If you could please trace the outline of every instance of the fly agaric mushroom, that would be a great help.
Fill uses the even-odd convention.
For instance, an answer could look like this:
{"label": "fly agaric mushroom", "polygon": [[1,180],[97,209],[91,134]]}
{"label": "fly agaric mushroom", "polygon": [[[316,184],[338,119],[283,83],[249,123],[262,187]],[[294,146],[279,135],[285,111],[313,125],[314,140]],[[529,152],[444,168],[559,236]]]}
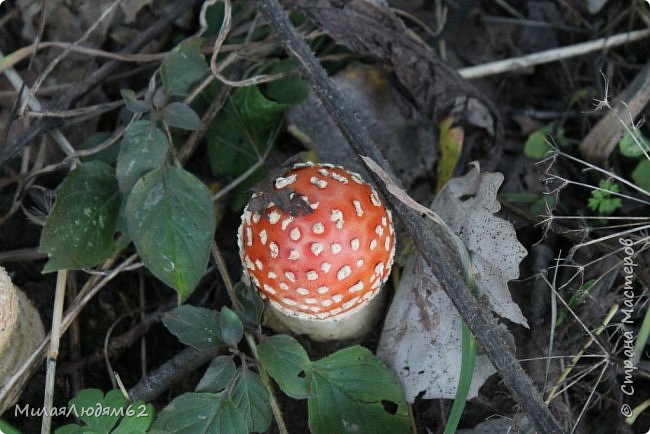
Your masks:
{"label": "fly agaric mushroom", "polygon": [[374,189],[357,175],[337,166],[311,163],[299,163],[282,176],[275,179],[272,193],[255,193],[244,210],[238,236],[240,255],[245,272],[270,307],[267,311],[267,323],[279,322],[295,334],[308,334],[312,339],[321,341],[358,338],[373,328],[383,305],[380,289],[390,274],[395,252],[395,235],[390,211],[383,205]]}

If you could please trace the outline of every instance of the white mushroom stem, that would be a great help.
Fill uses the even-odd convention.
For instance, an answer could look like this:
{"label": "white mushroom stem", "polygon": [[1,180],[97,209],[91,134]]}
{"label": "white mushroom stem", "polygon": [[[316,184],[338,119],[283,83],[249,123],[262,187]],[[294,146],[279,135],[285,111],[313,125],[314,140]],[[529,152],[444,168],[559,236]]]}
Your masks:
{"label": "white mushroom stem", "polygon": [[311,340],[319,342],[351,340],[357,340],[365,336],[377,326],[378,321],[383,313],[387,291],[381,291],[367,303],[360,305],[357,309],[324,319],[312,319],[289,315],[267,302],[264,317],[264,325],[278,332],[289,333],[297,335],[307,335]]}

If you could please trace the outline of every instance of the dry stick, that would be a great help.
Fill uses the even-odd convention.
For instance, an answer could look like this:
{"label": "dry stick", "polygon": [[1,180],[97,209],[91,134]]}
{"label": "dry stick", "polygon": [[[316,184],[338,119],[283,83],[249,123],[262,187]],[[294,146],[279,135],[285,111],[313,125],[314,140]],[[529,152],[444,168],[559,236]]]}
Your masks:
{"label": "dry stick", "polygon": [[41,431],[42,434],[49,434],[51,430],[51,419],[54,394],[54,387],[56,368],[56,363],[58,356],[61,332],[61,325],[65,296],[65,289],[67,281],[67,270],[59,270],[57,276],[51,332],[51,338],[47,356],[47,366],[44,397],[44,412],[42,420]]}
{"label": "dry stick", "polygon": [[[116,59],[105,63],[86,78],[69,89],[54,106],[52,110],[66,110],[75,104],[85,95],[104,81],[107,77],[111,75],[120,64]],[[142,48],[151,40],[160,34],[168,30],[172,22],[200,0],[183,0],[175,3],[172,9],[164,16],[133,39],[134,40],[119,52],[123,54],[136,52]],[[62,125],[61,119],[51,118],[42,118],[33,125],[26,134],[13,143],[8,143],[0,151],[0,166],[31,142],[44,133]]]}
{"label": "dry stick", "polygon": [[650,29],[643,29],[598,39],[591,41],[554,49],[547,50],[527,55],[460,69],[457,71],[461,76],[467,79],[472,79],[524,69],[532,66],[547,63],[578,56],[640,40],[645,38],[650,37]]}
{"label": "dry stick", "polygon": [[[541,433],[550,434],[562,432],[556,420],[545,405],[536,389],[499,334],[496,322],[489,312],[482,308],[466,286],[462,270],[456,259],[457,253],[452,241],[435,225],[426,225],[427,220],[405,205],[388,192],[384,183],[373,173],[376,183],[396,214],[407,228],[415,244],[429,266],[440,280],[441,284],[503,378],[505,384]],[[333,87],[324,70],[290,22],[277,0],[258,0],[258,8],[291,56],[295,59],[320,100],[347,139],[355,154],[368,156],[388,172],[392,173],[389,166],[370,139],[366,130],[354,113],[346,99]]]}

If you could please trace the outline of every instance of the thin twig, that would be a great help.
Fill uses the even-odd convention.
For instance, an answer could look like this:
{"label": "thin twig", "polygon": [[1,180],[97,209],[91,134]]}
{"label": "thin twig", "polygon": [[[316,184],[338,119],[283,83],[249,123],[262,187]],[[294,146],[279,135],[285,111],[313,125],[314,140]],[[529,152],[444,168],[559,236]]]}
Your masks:
{"label": "thin twig", "polygon": [[533,66],[570,58],[613,47],[644,39],[650,36],[650,29],[643,29],[615,35],[569,46],[547,50],[527,55],[460,69],[457,71],[461,76],[467,79],[474,79],[524,69]]}
{"label": "thin twig", "polygon": [[[381,180],[373,174],[377,185],[387,201],[408,230],[418,249],[431,269],[440,280],[441,284],[503,378],[505,383],[521,406],[541,432],[552,434],[561,432],[558,423],[545,405],[535,387],[501,337],[494,318],[482,308],[472,295],[463,278],[462,270],[458,263],[456,248],[451,240],[437,227],[423,224],[427,221],[389,193]],[[365,127],[347,101],[333,85],[307,45],[301,38],[277,0],[258,0],[258,8],[311,85],[319,99],[346,138],[356,155],[365,155],[376,162],[387,172],[392,172],[388,164],[371,141]]]}

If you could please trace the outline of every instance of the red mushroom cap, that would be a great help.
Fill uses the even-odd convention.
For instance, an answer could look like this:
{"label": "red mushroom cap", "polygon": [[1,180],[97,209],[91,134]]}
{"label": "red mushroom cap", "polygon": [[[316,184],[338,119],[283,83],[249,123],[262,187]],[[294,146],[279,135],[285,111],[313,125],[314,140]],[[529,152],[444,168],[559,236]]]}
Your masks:
{"label": "red mushroom cap", "polygon": [[375,296],[390,274],[395,250],[395,237],[391,213],[383,205],[374,189],[357,175],[337,166],[322,164],[305,163],[297,165],[274,182],[274,190],[290,189],[310,206],[313,212],[294,216],[270,202],[262,212],[251,211],[250,201],[244,210],[238,233],[238,240],[243,267],[263,298],[267,298],[274,307],[291,316],[313,319],[326,319],[359,309]]}

